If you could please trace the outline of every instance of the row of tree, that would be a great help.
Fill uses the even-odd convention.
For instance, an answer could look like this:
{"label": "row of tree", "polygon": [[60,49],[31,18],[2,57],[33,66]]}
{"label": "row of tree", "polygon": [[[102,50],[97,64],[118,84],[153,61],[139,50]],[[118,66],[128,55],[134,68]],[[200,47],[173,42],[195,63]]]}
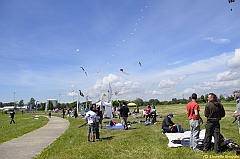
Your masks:
{"label": "row of tree", "polygon": [[[180,104],[187,104],[191,99],[191,97],[187,98],[189,99],[181,98],[183,99],[172,98],[172,100],[170,101],[160,101],[157,99],[151,99],[148,101],[144,101],[140,98],[135,99],[137,100],[130,101],[120,100],[116,100],[112,101],[112,105],[115,107],[119,107],[124,101],[127,102],[133,102],[139,106],[145,106],[149,104],[152,105],[161,105]],[[44,110],[45,108],[46,103],[38,103],[37,107],[36,104],[36,100],[33,98],[31,98],[29,102],[26,104],[28,107],[29,110],[31,104],[33,110],[37,108],[37,110]],[[77,101],[70,103],[57,103],[56,107],[60,109],[66,108],[70,108],[72,109],[77,106]],[[17,103],[11,102],[7,103],[4,103],[0,102],[0,107],[9,106],[21,107],[25,106],[24,102],[25,101],[21,100]],[[228,102],[234,100],[234,98],[231,94],[231,96],[227,96],[222,94],[220,94],[219,99],[220,101],[224,101]],[[205,103],[207,102],[208,94],[204,94],[206,95],[202,95],[197,99],[198,103]],[[49,101],[48,105],[48,109],[53,109],[53,105],[51,101]],[[82,103],[78,103],[78,105],[82,105],[86,106],[86,102],[80,102]],[[87,108],[91,103],[92,105],[91,101],[88,101],[88,103]]]}

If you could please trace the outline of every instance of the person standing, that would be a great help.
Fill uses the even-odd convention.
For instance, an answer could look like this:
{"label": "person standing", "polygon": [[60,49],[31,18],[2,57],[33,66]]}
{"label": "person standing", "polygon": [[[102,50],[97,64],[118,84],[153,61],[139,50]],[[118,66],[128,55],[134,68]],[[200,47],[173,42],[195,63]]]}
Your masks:
{"label": "person standing", "polygon": [[150,121],[151,115],[151,106],[149,104],[145,110],[145,113],[146,121]]}
{"label": "person standing", "polygon": [[151,115],[152,119],[152,123],[153,125],[156,121],[156,115],[157,115],[155,106],[153,105],[152,104]]}
{"label": "person standing", "polygon": [[90,107],[90,111],[87,112],[85,118],[85,120],[88,124],[88,133],[87,138],[90,143],[90,137],[92,138],[92,142],[95,142],[95,135],[96,131],[95,127],[96,123],[96,114],[97,113],[93,112],[93,108],[95,107],[91,106]]}
{"label": "person standing", "polygon": [[62,111],[62,116],[64,119],[65,115],[65,108],[63,108]]}
{"label": "person standing", "polygon": [[99,140],[100,138],[99,126],[100,116],[101,111],[100,111],[96,105],[96,104],[91,105],[93,106],[93,112],[97,113],[96,114],[96,122],[95,126],[96,134],[96,139]]}
{"label": "person standing", "polygon": [[126,106],[126,102],[123,102],[123,104],[118,111],[120,112],[118,112],[119,118],[119,120],[121,116],[121,122],[125,130],[129,129],[128,128],[127,121],[128,116],[130,113],[129,114],[129,109],[127,105]]}
{"label": "person standing", "polygon": [[12,121],[15,125],[15,120],[14,119],[15,113],[13,109],[10,113],[10,115],[11,119],[10,124],[12,124]]}
{"label": "person standing", "polygon": [[211,141],[213,135],[214,137],[214,152],[216,153],[220,153],[220,124],[219,120],[221,120],[221,118],[225,117],[225,111],[223,106],[219,101],[218,103],[217,96],[213,93],[209,93],[208,98],[208,102],[205,108],[204,114],[207,119],[206,129],[205,133],[204,142],[204,146],[203,151],[206,152],[210,150],[211,148]]}
{"label": "person standing", "polygon": [[49,117],[50,119],[51,117],[51,111],[50,109],[48,113]]}
{"label": "person standing", "polygon": [[235,112],[231,115],[234,117],[235,117],[238,122],[239,133],[240,135],[240,90],[237,90],[233,92],[234,98],[236,100],[236,104],[237,103]]}
{"label": "person standing", "polygon": [[74,111],[73,112],[74,118],[77,118],[78,116],[77,108],[75,107],[74,106]]}
{"label": "person standing", "polygon": [[200,123],[202,120],[199,113],[200,109],[200,108],[196,100],[197,100],[197,94],[195,93],[193,93],[191,97],[192,99],[187,105],[186,107],[187,113],[189,119],[191,135],[190,133],[190,148],[194,150],[198,150],[197,145],[197,140],[199,139],[200,129]]}

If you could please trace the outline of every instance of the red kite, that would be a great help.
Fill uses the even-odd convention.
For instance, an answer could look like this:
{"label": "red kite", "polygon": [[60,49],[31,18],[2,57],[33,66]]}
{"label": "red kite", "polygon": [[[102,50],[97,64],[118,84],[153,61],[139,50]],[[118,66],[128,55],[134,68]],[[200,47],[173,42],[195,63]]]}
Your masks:
{"label": "red kite", "polygon": [[120,70],[120,71],[127,75],[130,75],[125,72],[124,71],[121,67]]}

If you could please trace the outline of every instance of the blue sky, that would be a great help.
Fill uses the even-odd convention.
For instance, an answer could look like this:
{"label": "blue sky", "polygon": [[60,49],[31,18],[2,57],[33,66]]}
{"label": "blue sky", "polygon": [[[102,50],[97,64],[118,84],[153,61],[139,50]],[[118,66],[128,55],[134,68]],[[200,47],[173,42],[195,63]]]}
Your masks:
{"label": "blue sky", "polygon": [[[85,98],[78,96],[78,90],[82,90],[85,96],[87,95],[95,102],[100,99],[102,93],[107,93],[109,82],[113,92],[118,92],[118,96],[112,95],[113,99],[133,100],[139,98],[146,100],[152,99],[167,100],[174,98],[187,98],[194,92],[200,95],[213,92],[218,95],[223,94],[231,95],[232,91],[240,88],[240,9],[240,2],[229,3],[225,0],[207,0],[195,1],[183,0],[179,1],[173,0],[164,1],[160,0],[69,0],[34,0],[0,0],[0,7],[0,71],[0,102],[8,102],[24,100],[25,104],[32,98],[44,103],[48,99],[57,99],[61,102],[71,102],[75,100],[85,101]],[[121,67],[129,75],[120,72]],[[84,72],[80,67],[84,68],[88,76]]]}

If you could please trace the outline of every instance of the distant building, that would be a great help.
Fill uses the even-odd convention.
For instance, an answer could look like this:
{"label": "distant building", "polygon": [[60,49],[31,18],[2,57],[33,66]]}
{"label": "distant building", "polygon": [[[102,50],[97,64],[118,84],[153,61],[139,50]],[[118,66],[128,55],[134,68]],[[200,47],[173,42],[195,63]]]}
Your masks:
{"label": "distant building", "polygon": [[[6,111],[10,110],[13,110],[14,108],[14,106],[5,106],[2,108],[0,108],[0,110],[8,110]],[[27,110],[27,106],[23,106],[21,107],[17,106],[16,109],[20,111],[22,111],[23,109],[23,111]]]}

